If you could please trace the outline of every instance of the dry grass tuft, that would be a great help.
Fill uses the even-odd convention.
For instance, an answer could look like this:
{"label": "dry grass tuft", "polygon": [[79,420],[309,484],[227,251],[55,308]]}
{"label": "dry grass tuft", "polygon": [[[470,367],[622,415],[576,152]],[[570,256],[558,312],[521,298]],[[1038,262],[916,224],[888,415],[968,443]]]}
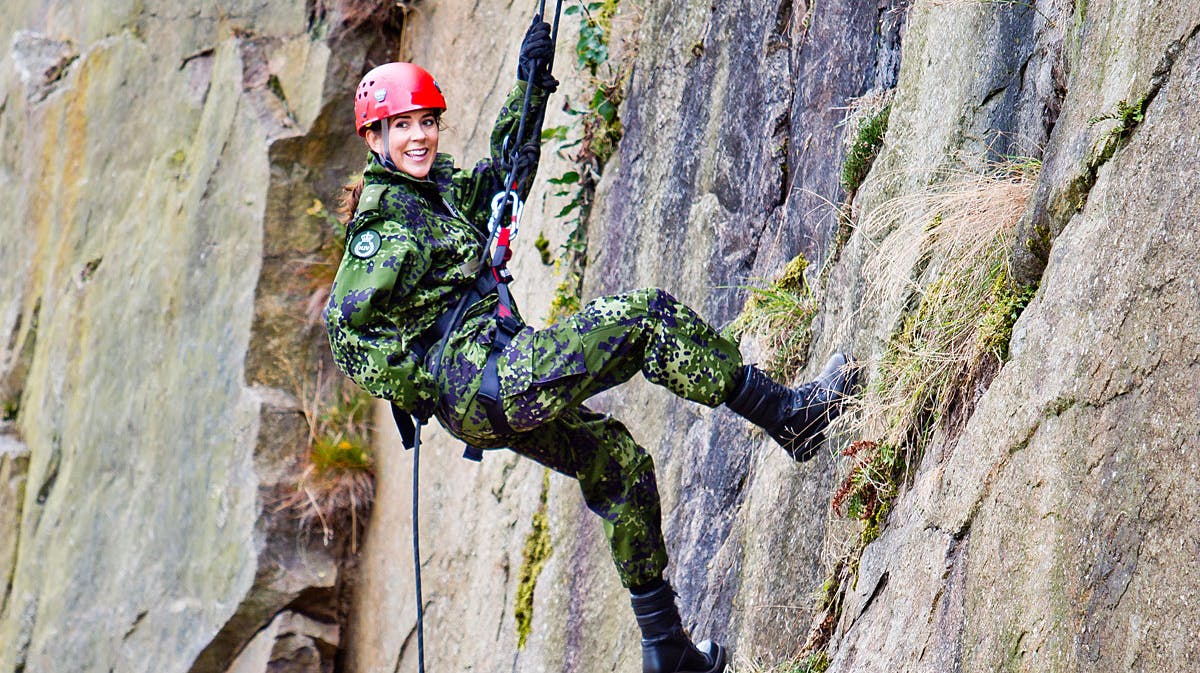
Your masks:
{"label": "dry grass tuft", "polygon": [[308,445],[297,471],[294,491],[282,499],[275,511],[289,510],[294,514],[302,530],[321,530],[323,542],[327,545],[333,541],[338,531],[348,532],[350,551],[357,551],[358,538],[374,501],[375,491],[374,459],[371,447],[373,398],[347,379],[338,378],[329,393],[330,397],[319,411],[321,385],[319,376],[312,397],[304,399],[304,414],[309,427]]}
{"label": "dry grass tuft", "polygon": [[986,172],[944,171],[928,189],[887,200],[864,217],[861,226],[868,240],[880,240],[868,268],[868,302],[886,306],[900,300],[909,306],[857,414],[859,436],[874,438],[880,445],[919,450],[953,398],[952,390],[971,378],[971,371],[983,355],[980,335],[997,305],[1009,305],[1008,296],[1023,290],[1013,286],[1009,257],[1018,223],[1034,187],[1038,164],[1013,162],[987,167]]}
{"label": "dry grass tuft", "polygon": [[1016,228],[1035,185],[1040,163],[1032,160],[1015,160],[974,170],[946,170],[935,174],[924,189],[887,200],[860,218],[859,229],[863,239],[876,245],[865,265],[868,286],[864,303],[898,311],[901,317],[863,395],[852,403],[855,408],[838,419],[839,430],[860,438],[841,453],[848,458],[844,477],[830,504],[848,518],[831,517],[823,558],[831,570],[818,600],[819,613],[803,651],[823,657],[847,588],[853,584],[863,548],[881,534],[891,506],[932,435],[953,417],[967,417],[976,397],[1005,358],[1013,323],[1032,297],[1034,288],[1015,286],[1009,264]]}
{"label": "dry grass tuft", "polygon": [[827,653],[823,651],[814,651],[780,662],[768,663],[756,657],[738,654],[727,668],[727,673],[824,673],[831,664]]}

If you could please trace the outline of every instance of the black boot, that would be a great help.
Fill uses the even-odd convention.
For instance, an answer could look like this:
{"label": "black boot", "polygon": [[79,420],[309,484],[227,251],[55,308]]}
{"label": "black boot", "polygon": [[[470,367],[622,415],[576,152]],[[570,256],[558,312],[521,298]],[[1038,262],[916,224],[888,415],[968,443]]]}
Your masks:
{"label": "black boot", "polygon": [[670,585],[664,582],[660,587],[641,594],[633,593],[631,602],[642,634],[643,673],[723,673],[726,663],[725,649],[710,641],[703,641],[698,647],[692,644],[690,638],[683,628],[675,602],[675,595]]}
{"label": "black boot", "polygon": [[824,431],[831,421],[839,415],[844,402],[852,392],[856,382],[856,373],[847,354],[838,353],[831,357],[822,373],[813,381],[792,390],[773,381],[762,371],[751,365],[741,367],[734,393],[726,403],[729,408],[762,428],[798,461],[810,459],[824,438]]}

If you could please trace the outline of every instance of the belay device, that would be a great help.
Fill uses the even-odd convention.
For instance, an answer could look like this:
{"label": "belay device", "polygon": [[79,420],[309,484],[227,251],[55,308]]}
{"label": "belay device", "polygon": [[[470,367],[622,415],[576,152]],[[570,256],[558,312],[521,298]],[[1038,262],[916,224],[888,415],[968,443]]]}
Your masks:
{"label": "belay device", "polygon": [[[525,77],[526,87],[515,143],[506,143],[508,170],[503,189],[492,198],[488,240],[480,258],[480,272],[473,288],[468,289],[452,311],[438,320],[435,326],[441,345],[431,365],[431,377],[436,381],[449,334],[457,329],[468,306],[494,291],[498,300],[494,316],[496,327],[477,397],[482,401],[493,429],[500,433],[511,432],[502,408],[497,367],[499,355],[524,326],[515,315],[508,284],[513,278],[506,265],[511,255],[510,246],[519,228],[523,204],[516,190],[524,175],[517,159],[528,123],[534,77],[540,64],[533,60]],[[420,428],[427,420],[411,416],[393,403],[392,412],[404,445],[413,450],[413,471],[412,526],[417,624],[418,670],[424,673],[423,603],[421,581],[418,517],[419,487]],[[557,0],[551,35],[551,54],[546,69],[551,71],[563,0]],[[529,128],[535,142],[540,141],[543,116],[540,112]],[[478,461],[482,456],[481,449],[468,445],[464,457]],[[532,23],[540,22],[545,14],[545,0],[539,0],[539,8]]]}

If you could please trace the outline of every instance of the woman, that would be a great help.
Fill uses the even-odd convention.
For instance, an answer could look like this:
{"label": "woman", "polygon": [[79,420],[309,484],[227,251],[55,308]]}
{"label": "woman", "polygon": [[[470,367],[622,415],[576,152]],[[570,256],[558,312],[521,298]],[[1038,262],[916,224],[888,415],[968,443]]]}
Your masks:
{"label": "woman", "polygon": [[[389,63],[368,72],[355,95],[356,127],[370,151],[354,218],[348,225],[346,250],[325,315],[337,365],[362,388],[423,420],[435,415],[447,430],[473,447],[508,448],[579,481],[587,506],[602,518],[616,567],[642,632],[644,673],[723,671],[726,653],[709,641],[695,647],[682,627],[673,592],[663,575],[668,559],[662,536],[660,507],[652,460],[618,420],[584,407],[586,398],[630,379],[638,372],[682,397],[713,407],[723,404],[763,428],[799,461],[810,458],[853,383],[846,355],[836,354],[818,379],[794,390],[776,384],[754,366],[743,365],[738,347],[661,289],[645,289],[593,300],[577,314],[543,331],[524,326],[518,313],[504,319],[498,291],[478,282],[478,263],[487,244],[491,200],[508,173],[503,147],[517,147],[518,191],[523,197],[537,162],[537,137],[515,138],[527,82],[518,81],[503,108],[492,135],[492,156],[469,171],[456,169],[450,156],[437,154],[441,115],[447,107],[438,85],[426,71],[410,63]],[[547,23],[536,21],[522,43],[518,73],[532,83],[531,99],[536,112],[557,85],[547,68],[552,47]],[[491,405],[481,393],[491,353],[498,387]],[[465,294],[470,304],[456,326],[448,318]]]}

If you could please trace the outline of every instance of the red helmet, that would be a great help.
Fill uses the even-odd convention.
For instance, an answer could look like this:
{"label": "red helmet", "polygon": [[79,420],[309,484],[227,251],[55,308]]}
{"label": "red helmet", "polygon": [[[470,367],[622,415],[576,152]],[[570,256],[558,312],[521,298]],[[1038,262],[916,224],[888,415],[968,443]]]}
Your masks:
{"label": "red helmet", "polygon": [[369,71],[361,80],[355,95],[355,118],[356,130],[360,136],[365,136],[365,127],[371,123],[413,110],[430,108],[445,110],[446,104],[439,86],[431,74],[419,66],[405,62],[394,62],[381,65]]}

